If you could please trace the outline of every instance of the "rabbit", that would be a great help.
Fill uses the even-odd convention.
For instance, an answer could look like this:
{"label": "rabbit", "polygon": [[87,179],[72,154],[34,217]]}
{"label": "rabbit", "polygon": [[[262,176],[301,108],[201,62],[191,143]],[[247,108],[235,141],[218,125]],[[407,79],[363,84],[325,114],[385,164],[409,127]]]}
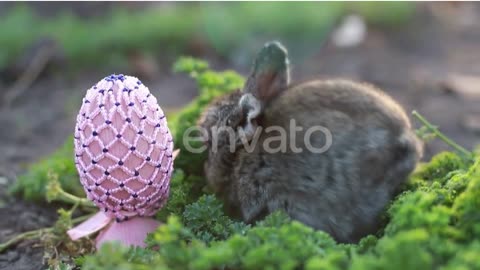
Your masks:
{"label": "rabbit", "polygon": [[[370,85],[341,79],[316,80],[294,85],[290,85],[289,63],[287,51],[280,42],[268,42],[259,52],[254,62],[252,70],[243,88],[214,100],[203,113],[198,124],[204,134],[208,157],[205,162],[205,175],[210,188],[224,200],[227,211],[250,224],[277,210],[282,210],[292,218],[316,229],[325,231],[339,242],[354,243],[364,236],[377,232],[382,212],[415,167],[423,152],[423,146],[411,128],[410,121],[402,107],[386,94]],[[296,144],[297,149],[282,147],[280,137],[286,136],[285,141]],[[303,129],[292,136],[290,132],[292,120]],[[323,151],[309,151],[307,146],[312,146]],[[307,129],[317,127],[313,132]],[[279,129],[288,131],[282,133]]]}

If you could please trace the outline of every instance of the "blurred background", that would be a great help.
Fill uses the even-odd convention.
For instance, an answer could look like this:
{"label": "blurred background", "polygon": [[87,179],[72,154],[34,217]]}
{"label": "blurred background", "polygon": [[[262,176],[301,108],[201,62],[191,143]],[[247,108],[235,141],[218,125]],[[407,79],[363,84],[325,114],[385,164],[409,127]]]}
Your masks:
{"label": "blurred background", "polygon": [[[73,132],[74,120],[86,89],[112,72],[139,76],[159,100],[161,106],[168,111],[175,110],[185,105],[197,95],[196,87],[188,77],[172,73],[171,65],[179,56],[188,55],[208,60],[214,69],[233,69],[246,76],[254,55],[265,42],[273,39],[280,40],[289,48],[294,82],[313,78],[341,77],[370,82],[382,88],[405,106],[408,111],[417,110],[463,146],[471,148],[480,142],[480,108],[477,104],[480,94],[480,5],[475,3],[421,3],[399,2],[380,3],[366,2],[344,3],[261,3],[89,2],[0,2],[0,175],[12,179],[29,163],[55,150]],[[439,142],[431,142],[427,148],[427,157],[448,147]]]}
{"label": "blurred background", "polygon": [[[73,133],[75,118],[86,90],[102,78],[113,73],[139,76],[158,99],[163,110],[174,111],[185,105],[197,95],[195,84],[187,76],[172,73],[172,64],[179,56],[188,55],[208,60],[215,70],[232,69],[246,76],[255,54],[264,43],[273,39],[283,42],[289,50],[294,82],[315,78],[340,77],[370,82],[382,88],[400,102],[408,111],[417,110],[449,136],[464,147],[472,148],[480,142],[480,4],[467,2],[457,3],[450,2],[434,3],[390,2],[256,3],[120,2],[0,2],[0,216],[15,218],[0,221],[0,239],[18,232],[51,224],[56,211],[50,206],[40,206],[18,200],[10,204],[4,202],[6,188],[29,164],[54,151]],[[41,269],[42,250],[27,247],[0,255],[0,269]],[[440,151],[448,149],[442,142],[432,141],[426,147],[426,159]],[[416,127],[421,125],[414,121]]]}

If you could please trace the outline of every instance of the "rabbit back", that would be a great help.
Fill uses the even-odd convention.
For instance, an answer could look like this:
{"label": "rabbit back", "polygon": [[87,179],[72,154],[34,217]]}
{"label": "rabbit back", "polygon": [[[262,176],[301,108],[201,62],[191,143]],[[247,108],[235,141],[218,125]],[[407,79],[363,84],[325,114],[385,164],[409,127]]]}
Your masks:
{"label": "rabbit back", "polygon": [[[237,152],[237,157],[234,167],[231,200],[243,203],[242,211],[247,220],[280,209],[288,213],[291,217],[315,228],[325,230],[342,242],[354,242],[360,237],[375,230],[379,221],[378,217],[399,186],[414,168],[421,154],[421,147],[411,129],[410,123],[403,109],[390,97],[368,85],[343,80],[311,81],[310,82],[291,87],[265,106],[265,112],[259,124],[267,131],[268,127],[277,126],[289,131],[292,119],[304,130],[296,132],[294,139],[290,133],[286,134],[288,142],[294,141],[297,147],[303,149],[302,153],[295,152],[289,147],[284,151],[271,153],[265,149],[265,143],[274,136],[282,136],[277,132],[263,132],[253,153],[249,153],[241,149]],[[310,127],[323,127],[331,133],[330,147],[321,153],[309,152],[304,138]],[[310,133],[309,144],[318,148],[326,145],[329,141],[326,134],[322,132]],[[279,146],[270,142],[270,146]]]}

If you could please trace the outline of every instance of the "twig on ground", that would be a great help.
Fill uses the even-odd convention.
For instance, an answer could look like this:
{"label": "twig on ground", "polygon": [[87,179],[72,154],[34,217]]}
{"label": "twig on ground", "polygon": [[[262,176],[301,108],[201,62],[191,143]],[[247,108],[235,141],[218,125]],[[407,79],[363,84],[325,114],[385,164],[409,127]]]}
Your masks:
{"label": "twig on ground", "polygon": [[[35,230],[25,232],[18,235],[17,235],[4,243],[0,243],[0,253],[1,253],[10,247],[17,244],[18,243],[25,240],[35,239],[39,238],[46,233],[52,232],[53,231],[53,227],[48,227],[50,228],[43,228]],[[92,216],[92,214],[88,214],[88,215],[81,216],[74,219],[73,218],[71,223],[76,224],[85,220]]]}
{"label": "twig on ground", "polygon": [[461,154],[469,158],[473,157],[473,153],[467,150],[463,147],[459,145],[449,138],[446,135],[439,131],[439,129],[428,121],[428,120],[416,111],[412,111],[412,115],[416,118],[431,132],[437,137],[443,141],[448,145]]}
{"label": "twig on ground", "polygon": [[40,237],[43,233],[49,232],[53,230],[53,228],[43,228],[41,229],[25,232],[14,237],[7,241],[7,242],[0,244],[0,253],[2,252],[11,246],[16,244],[24,240],[33,239]]}
{"label": "twig on ground", "polygon": [[20,96],[33,84],[40,74],[43,71],[54,54],[55,50],[55,46],[50,45],[42,48],[39,51],[32,60],[30,64],[26,69],[19,77],[17,81],[6,91],[3,102],[4,104],[4,108],[8,109],[15,100]]}

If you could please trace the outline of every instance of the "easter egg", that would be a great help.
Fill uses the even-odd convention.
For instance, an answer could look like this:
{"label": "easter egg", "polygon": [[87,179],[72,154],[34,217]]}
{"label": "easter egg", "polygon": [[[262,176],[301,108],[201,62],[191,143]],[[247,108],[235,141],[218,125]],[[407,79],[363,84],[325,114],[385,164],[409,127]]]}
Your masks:
{"label": "easter egg", "polygon": [[168,198],[169,190],[169,183],[173,168],[173,141],[164,113],[147,87],[136,77],[120,75],[112,75],[103,79],[89,89],[84,98],[76,122],[74,137],[75,161],[81,183],[85,190],[87,197],[91,200],[103,211],[105,215],[118,221],[122,221],[135,216],[151,216],[164,205]]}

